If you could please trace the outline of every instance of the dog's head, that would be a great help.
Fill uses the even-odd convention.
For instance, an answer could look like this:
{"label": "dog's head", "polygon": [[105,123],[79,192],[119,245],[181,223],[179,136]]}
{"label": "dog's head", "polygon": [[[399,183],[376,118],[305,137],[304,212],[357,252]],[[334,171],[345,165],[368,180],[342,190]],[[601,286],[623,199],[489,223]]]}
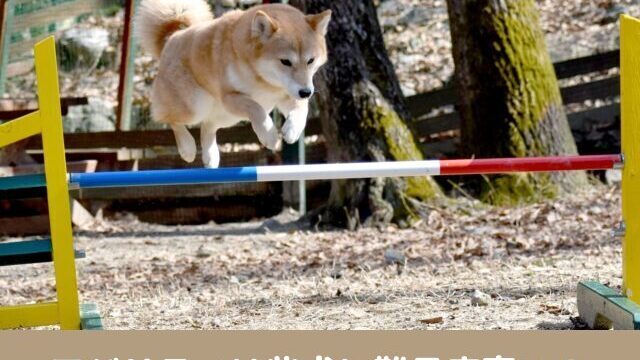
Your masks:
{"label": "dog's head", "polygon": [[305,15],[293,7],[284,5],[268,5],[255,12],[251,25],[251,36],[255,46],[256,60],[256,69],[260,76],[272,85],[282,88],[293,98],[304,99],[311,97],[314,92],[313,76],[327,60],[327,51],[325,37],[331,17],[331,10],[314,15]]}

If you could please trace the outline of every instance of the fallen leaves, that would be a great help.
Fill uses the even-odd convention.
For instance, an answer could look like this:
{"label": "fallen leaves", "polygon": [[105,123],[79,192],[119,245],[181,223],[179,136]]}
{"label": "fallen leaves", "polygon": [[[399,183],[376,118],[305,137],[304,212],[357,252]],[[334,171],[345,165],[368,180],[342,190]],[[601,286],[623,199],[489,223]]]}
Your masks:
{"label": "fallen leaves", "polygon": [[[174,227],[141,223],[130,217],[110,223],[116,231],[78,233],[75,240],[88,252],[88,259],[78,263],[83,298],[98,301],[106,313],[121,314],[105,318],[110,329],[150,328],[319,329],[417,329],[432,327],[452,329],[505,328],[509,329],[572,328],[571,316],[576,316],[574,287],[579,278],[609,279],[619,287],[620,243],[610,236],[610,229],[620,221],[620,188],[601,186],[567,195],[557,200],[507,209],[488,206],[466,199],[454,200],[450,206],[428,210],[426,217],[437,226],[437,231],[427,224],[412,229],[362,229],[356,232],[338,230],[317,232],[300,229],[294,232],[261,232],[262,222],[217,225],[213,224]],[[21,269],[0,268],[0,303],[14,304],[56,297],[47,263]],[[393,248],[404,256],[402,274],[384,258],[385,252]],[[481,289],[491,306],[473,306],[470,299],[474,289]],[[548,224],[546,218],[552,212],[556,220]],[[294,222],[289,217],[281,223]]]}
{"label": "fallen leaves", "polygon": [[539,309],[538,314],[542,314],[547,313],[558,316],[561,315],[571,315],[571,312],[565,308],[557,305],[541,304],[540,307],[540,311]]}

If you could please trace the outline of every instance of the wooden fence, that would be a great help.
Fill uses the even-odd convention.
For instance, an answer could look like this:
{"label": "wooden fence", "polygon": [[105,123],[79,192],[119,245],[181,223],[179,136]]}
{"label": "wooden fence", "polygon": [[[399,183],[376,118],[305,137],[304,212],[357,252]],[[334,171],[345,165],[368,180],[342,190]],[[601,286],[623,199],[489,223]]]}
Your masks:
{"label": "wooden fence", "polygon": [[[2,76],[18,73],[31,66],[24,66],[24,59],[29,64],[32,57],[32,49],[35,43],[49,35],[69,28],[77,24],[83,16],[94,13],[98,10],[106,8],[118,3],[118,0],[5,0],[0,7],[0,49],[2,49]],[[9,64],[14,65],[13,69]]]}
{"label": "wooden fence", "polygon": [[[600,144],[596,140],[608,135],[612,126],[617,130],[616,126],[620,113],[619,103],[612,104],[575,112],[567,112],[568,120],[581,153],[592,153],[612,151],[619,147],[619,134],[610,142]],[[406,101],[411,112],[416,119],[415,127],[418,135],[423,139],[433,137],[433,135],[459,130],[460,124],[459,114],[455,111],[441,115],[429,117],[428,113],[435,109],[454,106],[457,101],[456,89],[451,86],[410,97]],[[620,77],[616,75],[598,80],[560,88],[564,105],[579,104],[589,101],[613,99],[620,95]],[[562,80],[582,75],[604,72],[619,67],[619,50],[561,62],[554,64],[558,79]],[[423,150],[426,156],[432,157],[456,155],[457,146],[457,137],[436,141],[423,141]]]}
{"label": "wooden fence", "polygon": [[13,61],[26,58],[25,54],[30,54],[35,43],[51,34],[74,26],[82,16],[92,14],[97,10],[109,7],[119,3],[115,0],[9,0],[9,4],[15,6],[12,15],[12,21],[9,36],[10,43],[9,48],[9,60]]}
{"label": "wooden fence", "polygon": [[39,41],[50,35],[75,26],[86,16],[124,3],[125,16],[120,63],[120,76],[118,90],[117,129],[128,128],[131,108],[131,96],[133,76],[134,43],[131,36],[132,15],[138,0],[3,0],[0,4],[0,97],[4,92],[4,86],[6,78],[26,73],[33,70],[32,47]]}

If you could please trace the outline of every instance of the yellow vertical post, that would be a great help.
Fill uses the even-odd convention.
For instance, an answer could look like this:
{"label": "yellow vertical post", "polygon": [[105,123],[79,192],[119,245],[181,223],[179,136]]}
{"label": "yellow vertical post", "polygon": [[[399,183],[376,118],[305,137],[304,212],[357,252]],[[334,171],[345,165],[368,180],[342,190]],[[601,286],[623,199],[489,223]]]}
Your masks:
{"label": "yellow vertical post", "polygon": [[80,329],[80,318],[71,217],[71,212],[68,187],[59,91],[58,76],[54,37],[49,37],[35,45],[34,49],[40,114],[42,121],[42,137],[48,200],[51,236],[59,315],[61,329]]}
{"label": "yellow vertical post", "polygon": [[622,212],[626,231],[623,242],[623,294],[636,303],[640,303],[640,21],[628,16],[622,16],[621,21],[621,120],[622,152],[625,160],[622,181]]}

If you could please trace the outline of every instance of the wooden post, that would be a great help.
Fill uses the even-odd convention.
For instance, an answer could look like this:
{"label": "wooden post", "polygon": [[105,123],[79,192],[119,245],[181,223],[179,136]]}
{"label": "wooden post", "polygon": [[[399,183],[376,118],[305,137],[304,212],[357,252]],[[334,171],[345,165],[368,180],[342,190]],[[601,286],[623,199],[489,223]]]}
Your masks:
{"label": "wooden post", "polygon": [[[298,182],[298,194],[299,200],[298,205],[298,209],[301,215],[305,215],[307,211],[306,194],[306,181],[302,180]],[[305,138],[305,132],[303,131],[300,139],[295,145],[297,145],[298,157],[298,164],[302,165],[306,163],[306,145],[304,140]]]}
{"label": "wooden post", "polygon": [[[306,213],[306,183],[303,179],[299,181],[289,182],[283,183],[283,203],[287,206],[297,207],[299,212],[302,214]],[[283,143],[282,156],[283,164],[293,165],[297,164],[301,165],[305,164],[305,155],[304,132],[303,133],[300,140],[293,144],[289,144]]]}
{"label": "wooden post", "polygon": [[11,32],[14,12],[14,8],[12,0],[7,0],[2,2],[3,3],[0,7],[0,97],[4,96],[6,78],[9,59],[9,49],[11,37]]}
{"label": "wooden post", "polygon": [[116,117],[116,131],[125,131],[131,129],[131,111],[133,91],[133,79],[135,67],[135,54],[136,44],[132,35],[133,19],[136,6],[138,2],[137,0],[126,0],[125,5],[125,15],[123,36],[122,53],[119,74],[119,82],[117,98],[118,103]]}

